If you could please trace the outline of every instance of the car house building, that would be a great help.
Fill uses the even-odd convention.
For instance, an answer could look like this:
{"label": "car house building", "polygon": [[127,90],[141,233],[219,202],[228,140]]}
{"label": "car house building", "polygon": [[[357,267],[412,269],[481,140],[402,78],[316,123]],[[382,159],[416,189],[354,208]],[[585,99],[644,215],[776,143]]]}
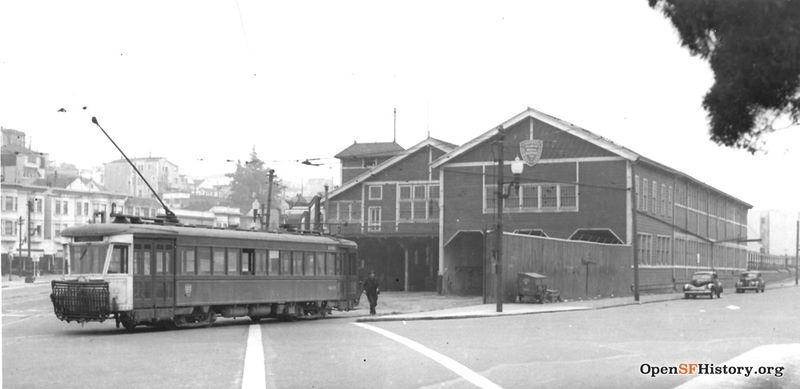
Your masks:
{"label": "car house building", "polygon": [[[437,182],[440,188],[439,237],[439,274],[442,294],[480,294],[487,283],[485,265],[490,259],[487,243],[495,224],[496,200],[496,150],[492,145],[502,131],[504,135],[505,182],[511,182],[512,176],[508,162],[519,156],[521,140],[538,139],[544,141],[541,159],[532,167],[526,165],[520,177],[519,190],[512,190],[504,203],[503,231],[563,240],[578,240],[632,246],[637,238],[641,289],[672,288],[674,284],[688,278],[695,269],[713,269],[730,278],[735,271],[746,269],[745,245],[747,212],[751,205],[672,168],[649,159],[575,125],[533,109],[528,109],[433,161],[429,169],[439,175]],[[631,196],[631,187],[635,183],[637,191]],[[632,218],[636,217],[636,232]]]}
{"label": "car house building", "polygon": [[[326,220],[331,232],[357,242],[359,246],[360,268],[361,273],[372,270],[376,272],[383,290],[435,290],[438,270],[439,198],[438,170],[431,169],[431,162],[452,149],[456,146],[430,137],[416,145],[395,155],[380,162],[373,156],[379,153],[364,147],[359,152],[370,157],[353,156],[343,151],[337,157],[347,154],[354,161],[363,161],[350,166],[342,159],[342,172],[343,184],[329,194],[325,208]],[[356,176],[350,176],[353,166],[361,173]]]}

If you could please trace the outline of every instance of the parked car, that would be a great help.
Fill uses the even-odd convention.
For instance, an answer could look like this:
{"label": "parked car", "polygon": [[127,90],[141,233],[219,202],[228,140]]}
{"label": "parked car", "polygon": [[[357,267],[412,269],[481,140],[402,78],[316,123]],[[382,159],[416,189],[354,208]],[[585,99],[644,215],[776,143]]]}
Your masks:
{"label": "parked car", "polygon": [[698,295],[707,295],[713,300],[715,294],[718,299],[723,291],[722,283],[719,281],[717,273],[713,271],[698,271],[693,274],[691,281],[683,286],[685,298],[695,297]]}
{"label": "parked car", "polygon": [[761,272],[757,271],[748,271],[740,274],[739,279],[736,284],[736,293],[743,293],[747,290],[754,290],[757,294],[759,291],[763,293],[765,289],[765,282],[762,277]]}

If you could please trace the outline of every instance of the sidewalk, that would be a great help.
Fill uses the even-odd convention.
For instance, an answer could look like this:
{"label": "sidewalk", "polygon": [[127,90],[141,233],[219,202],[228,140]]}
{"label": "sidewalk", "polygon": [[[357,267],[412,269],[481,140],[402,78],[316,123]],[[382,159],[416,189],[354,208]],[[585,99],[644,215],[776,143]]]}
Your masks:
{"label": "sidewalk", "polygon": [[[401,300],[416,293],[392,292],[398,295],[383,292],[377,308],[378,316],[368,316],[368,308],[362,308],[367,302],[362,300],[358,310],[345,313],[347,317],[358,317],[358,322],[429,320],[456,319],[469,318],[522,315],[569,311],[592,310],[633,305],[648,304],[683,299],[685,295],[681,292],[658,294],[646,294],[640,295],[639,302],[634,301],[633,296],[615,297],[541,304],[503,303],[503,312],[496,312],[496,304],[481,304],[481,297],[467,298],[461,296],[465,305],[437,308],[414,311],[410,310],[393,310],[403,305],[393,301],[397,298]],[[788,287],[794,287],[794,280],[787,280],[769,285],[767,290]],[[440,296],[430,292],[431,295],[441,298],[443,302],[449,298],[455,299],[458,297]],[[477,302],[472,305],[466,305],[470,298]],[[341,317],[342,313],[334,312],[333,317]],[[418,308],[424,308],[424,304],[420,303]]]}
{"label": "sidewalk", "polygon": [[12,275],[10,281],[8,275],[5,275],[0,278],[0,284],[3,290],[14,289],[25,287],[30,287],[45,284],[50,284],[51,280],[59,279],[63,276],[59,274],[44,274],[37,277],[33,283],[25,283],[25,276]]}

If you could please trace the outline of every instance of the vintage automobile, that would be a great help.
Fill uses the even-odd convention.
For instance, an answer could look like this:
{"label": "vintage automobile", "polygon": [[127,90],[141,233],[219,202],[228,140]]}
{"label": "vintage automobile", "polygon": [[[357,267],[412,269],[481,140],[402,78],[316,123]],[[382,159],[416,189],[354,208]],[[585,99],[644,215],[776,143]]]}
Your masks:
{"label": "vintage automobile", "polygon": [[708,295],[712,300],[715,295],[719,298],[723,290],[721,282],[719,281],[717,273],[713,271],[699,271],[694,273],[690,281],[684,285],[683,290],[685,298],[695,297],[698,295]]}
{"label": "vintage automobile", "polygon": [[748,271],[741,273],[739,279],[736,284],[736,293],[743,293],[748,290],[754,290],[757,294],[759,291],[763,293],[765,289],[765,283],[762,277],[761,272],[757,271]]}
{"label": "vintage automobile", "polygon": [[522,303],[527,300],[541,304],[547,302],[561,302],[560,291],[553,289],[549,289],[545,284],[546,276],[536,273],[531,272],[523,273],[518,273],[517,281],[518,291],[518,301]]}

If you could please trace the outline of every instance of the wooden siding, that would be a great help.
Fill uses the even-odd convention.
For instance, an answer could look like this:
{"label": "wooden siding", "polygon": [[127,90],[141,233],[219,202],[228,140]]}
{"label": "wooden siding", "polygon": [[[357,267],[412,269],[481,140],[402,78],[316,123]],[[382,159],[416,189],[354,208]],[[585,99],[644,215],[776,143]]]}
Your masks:
{"label": "wooden siding", "polygon": [[[503,241],[503,258],[504,302],[514,301],[517,294],[517,274],[521,272],[534,272],[547,276],[546,284],[551,288],[559,290],[563,298],[572,299],[586,296],[586,267],[581,260],[597,262],[589,266],[589,296],[614,296],[629,295],[633,279],[631,266],[632,247],[625,245],[611,245],[543,238],[505,233]],[[495,279],[493,272],[487,271],[485,294],[488,299],[494,301]]]}
{"label": "wooden siding", "polygon": [[[534,138],[543,140],[542,159],[576,158],[595,157],[612,157],[617,156],[611,152],[543,122],[532,118],[528,118],[507,129],[505,140],[507,155],[512,156],[519,153],[518,145],[520,141],[530,138],[530,125],[533,120]],[[492,161],[494,157],[492,152],[491,141],[487,141],[460,155],[447,163],[453,163],[483,161]]]}

